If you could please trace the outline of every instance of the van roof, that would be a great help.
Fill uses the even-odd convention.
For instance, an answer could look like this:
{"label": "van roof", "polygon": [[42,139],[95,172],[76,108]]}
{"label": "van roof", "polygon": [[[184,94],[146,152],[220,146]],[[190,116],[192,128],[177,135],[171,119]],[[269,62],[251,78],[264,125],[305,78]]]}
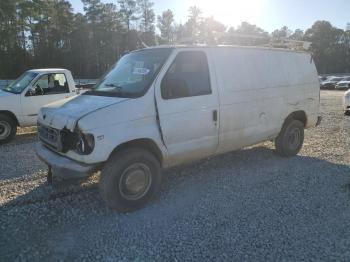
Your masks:
{"label": "van roof", "polygon": [[191,48],[228,48],[247,49],[267,50],[289,52],[304,53],[308,53],[307,51],[293,50],[294,49],[279,48],[260,46],[249,46],[229,45],[212,45],[214,46],[206,45],[160,45],[156,46],[153,46],[142,49],[141,50],[157,49],[162,48],[176,49]]}

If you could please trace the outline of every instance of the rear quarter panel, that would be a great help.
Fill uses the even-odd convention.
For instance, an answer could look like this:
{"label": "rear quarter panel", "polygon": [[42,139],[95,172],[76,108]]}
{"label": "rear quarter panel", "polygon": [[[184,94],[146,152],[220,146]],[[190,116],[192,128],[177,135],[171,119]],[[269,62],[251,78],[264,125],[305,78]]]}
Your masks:
{"label": "rear quarter panel", "polygon": [[215,63],[216,76],[220,97],[220,118],[219,151],[228,151],[257,143],[266,140],[274,138],[278,135],[284,121],[290,113],[301,110],[306,112],[308,120],[306,126],[310,127],[316,124],[318,114],[319,92],[318,75],[309,54],[266,49],[242,48],[213,48],[211,54]]}

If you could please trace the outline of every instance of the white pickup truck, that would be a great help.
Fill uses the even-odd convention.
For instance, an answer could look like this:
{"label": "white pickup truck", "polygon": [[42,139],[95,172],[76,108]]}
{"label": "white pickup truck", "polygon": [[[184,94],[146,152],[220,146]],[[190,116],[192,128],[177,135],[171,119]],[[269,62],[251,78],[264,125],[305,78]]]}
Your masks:
{"label": "white pickup truck", "polygon": [[62,99],[74,96],[76,92],[74,81],[71,72],[65,69],[36,69],[34,70],[29,70],[24,73],[16,80],[4,88],[0,90],[0,144],[8,142],[13,139],[16,134],[17,127],[24,127],[37,125],[37,115],[40,108],[45,105]]}
{"label": "white pickup truck", "polygon": [[188,47],[180,46],[151,48],[132,52],[124,56],[99,81],[92,89],[79,96],[51,104],[42,108],[38,116],[38,132],[41,143],[37,147],[37,154],[49,167],[48,177],[49,181],[54,177],[68,178],[88,175],[97,170],[101,170],[100,187],[101,193],[108,205],[120,211],[129,211],[142,207],[159,187],[161,180],[161,169],[187,162],[227,152],[268,140],[274,140],[277,154],[287,157],[296,155],[302,147],[304,138],[304,129],[316,126],[320,121],[318,109],[320,92],[317,72],[311,54],[278,49],[238,47]]}

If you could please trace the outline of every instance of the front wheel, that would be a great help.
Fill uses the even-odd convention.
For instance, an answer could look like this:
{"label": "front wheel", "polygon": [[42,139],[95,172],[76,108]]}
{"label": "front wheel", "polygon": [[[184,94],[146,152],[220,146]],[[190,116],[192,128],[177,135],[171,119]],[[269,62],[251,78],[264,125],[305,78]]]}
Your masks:
{"label": "front wheel", "polygon": [[144,206],[148,201],[159,189],[161,181],[161,170],[159,161],[153,154],[144,149],[132,148],[124,150],[112,155],[102,170],[99,185],[101,195],[107,204],[107,205],[120,212],[131,212]]}
{"label": "front wheel", "polygon": [[15,121],[12,118],[5,114],[0,114],[0,144],[4,144],[12,140],[16,134],[17,130],[17,126]]}
{"label": "front wheel", "polygon": [[279,135],[278,136],[275,140],[275,145],[277,154],[287,157],[293,156],[297,154],[298,154],[302,147],[304,139],[304,125],[301,121],[293,119],[285,123]]}

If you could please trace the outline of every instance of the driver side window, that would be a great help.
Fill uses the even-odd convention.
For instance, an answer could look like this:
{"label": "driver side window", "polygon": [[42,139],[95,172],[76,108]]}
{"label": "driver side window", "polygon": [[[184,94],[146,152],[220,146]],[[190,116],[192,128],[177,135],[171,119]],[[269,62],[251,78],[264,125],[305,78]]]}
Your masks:
{"label": "driver side window", "polygon": [[65,93],[69,93],[69,89],[68,84],[66,78],[64,74],[45,74],[47,75],[42,75],[35,83],[33,86],[34,95],[33,93],[30,94],[31,96],[46,95],[60,94]]}
{"label": "driver side window", "polygon": [[208,64],[205,52],[199,51],[183,51],[179,52],[174,61],[168,70],[162,81],[161,86],[161,94],[163,99],[173,99],[185,97],[191,97],[198,96],[207,95],[211,94],[210,80]]}

